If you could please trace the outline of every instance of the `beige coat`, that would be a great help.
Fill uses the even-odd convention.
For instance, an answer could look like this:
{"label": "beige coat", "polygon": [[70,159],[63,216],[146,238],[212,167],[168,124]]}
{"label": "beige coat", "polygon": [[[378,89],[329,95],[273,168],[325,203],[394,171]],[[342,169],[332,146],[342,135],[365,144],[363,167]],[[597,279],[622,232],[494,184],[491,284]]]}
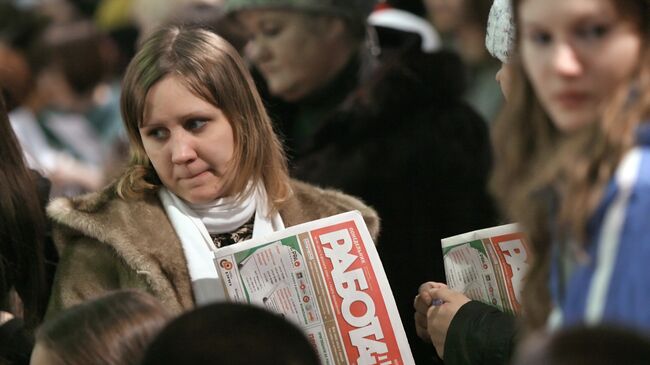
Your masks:
{"label": "beige coat", "polygon": [[[161,204],[156,196],[136,201],[126,201],[117,197],[112,186],[103,191],[71,199],[59,197],[48,206],[47,212],[54,222],[53,236],[60,254],[60,260],[55,279],[47,316],[49,317],[67,307],[113,290],[127,288],[138,288],[154,294],[173,314],[192,308],[194,304],[189,274],[180,241],[170,223]],[[376,212],[355,198],[333,190],[325,190],[292,180],[293,196],[280,207],[280,214],[287,227],[351,210],[360,210],[374,240],[378,237],[379,219]]]}

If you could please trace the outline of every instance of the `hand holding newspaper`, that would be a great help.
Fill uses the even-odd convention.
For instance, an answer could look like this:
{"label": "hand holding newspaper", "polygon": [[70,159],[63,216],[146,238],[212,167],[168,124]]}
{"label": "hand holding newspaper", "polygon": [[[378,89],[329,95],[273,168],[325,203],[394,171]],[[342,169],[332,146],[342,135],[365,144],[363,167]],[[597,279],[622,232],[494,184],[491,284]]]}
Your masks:
{"label": "hand holding newspaper", "polygon": [[360,213],[353,211],[291,227],[260,239],[254,239],[217,250],[215,260],[228,300],[253,304],[275,311],[302,328],[320,355],[323,364],[384,364],[388,365],[413,364],[413,359],[390,288],[373,242]]}
{"label": "hand holding newspaper", "polygon": [[521,307],[521,294],[525,276],[529,263],[529,243],[517,224],[510,224],[471,232],[443,239],[442,246],[447,284],[449,288],[463,293],[471,299],[493,305],[502,311],[517,314]]}

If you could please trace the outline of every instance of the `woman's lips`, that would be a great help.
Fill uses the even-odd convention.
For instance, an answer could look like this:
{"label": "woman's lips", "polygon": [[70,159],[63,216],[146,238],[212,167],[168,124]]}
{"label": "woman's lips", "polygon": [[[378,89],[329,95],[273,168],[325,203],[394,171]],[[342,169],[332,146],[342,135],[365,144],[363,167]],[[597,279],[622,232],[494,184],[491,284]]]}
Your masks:
{"label": "woman's lips", "polygon": [[193,174],[189,174],[185,176],[180,178],[182,180],[189,180],[201,177],[205,174],[209,173],[210,170],[208,169],[209,170],[204,170],[200,172]]}
{"label": "woman's lips", "polygon": [[583,106],[590,98],[590,94],[586,92],[578,91],[567,91],[556,94],[553,99],[558,103],[564,108],[569,109]]}

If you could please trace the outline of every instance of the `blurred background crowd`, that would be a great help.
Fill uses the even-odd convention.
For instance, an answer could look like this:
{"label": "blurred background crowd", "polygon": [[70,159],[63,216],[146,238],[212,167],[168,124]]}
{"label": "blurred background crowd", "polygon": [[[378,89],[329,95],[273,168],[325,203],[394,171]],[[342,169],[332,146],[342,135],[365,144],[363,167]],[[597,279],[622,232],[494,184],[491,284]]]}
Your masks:
{"label": "blurred background crowd", "polygon": [[[11,125],[28,166],[51,182],[51,190],[41,189],[41,204],[58,197],[76,197],[101,190],[122,175],[142,140],[126,131],[120,97],[127,68],[142,44],[160,26],[200,27],[222,36],[244,59],[286,153],[289,175],[298,180],[358,197],[376,212],[382,222],[377,247],[417,365],[440,362],[436,349],[414,326],[414,298],[423,282],[446,282],[439,239],[505,222],[488,188],[495,150],[512,158],[512,168],[496,178],[516,176],[529,183],[528,190],[500,181],[501,208],[508,207],[508,188],[520,194],[519,213],[534,199],[555,202],[556,196],[537,194],[540,186],[552,189],[572,179],[557,146],[565,147],[562,126],[540,127],[530,132],[523,117],[514,134],[531,137],[514,140],[511,147],[494,146],[490,137],[495,119],[516,120],[502,111],[509,94],[511,71],[508,65],[514,34],[512,19],[490,12],[494,0],[162,0],[0,0],[0,86]],[[58,256],[48,236],[43,297],[36,301],[47,302]],[[621,156],[614,153],[610,170],[584,171],[585,180],[597,175],[593,197],[599,197]],[[533,122],[550,125],[551,120],[537,104],[529,83],[525,92],[515,96],[515,102],[544,115]],[[536,361],[543,363],[549,347],[562,347],[556,340],[543,339],[531,344],[531,353],[543,348]],[[51,341],[48,333],[66,333],[66,318],[43,329],[37,341]],[[544,166],[546,152],[559,167],[535,181],[534,166]],[[557,233],[548,223],[557,211],[550,208],[549,218],[534,226],[550,236]],[[635,82],[622,98],[637,103],[643,93]],[[582,225],[594,210],[577,202],[575,207]],[[98,307],[83,307],[80,316],[103,317],[94,312],[106,306],[100,301]],[[647,36],[648,14],[635,19],[642,29],[640,38]],[[567,151],[590,155],[592,145],[585,143]],[[30,330],[42,319],[46,310],[43,305],[35,311]],[[131,293],[134,307],[154,305]],[[3,289],[22,289],[3,275]],[[155,311],[157,323],[170,319],[165,310]],[[567,337],[582,347],[580,329]],[[590,28],[581,40],[602,39]],[[421,315],[426,319],[431,300],[427,297]],[[551,303],[546,289],[539,292],[541,301]],[[515,329],[508,328],[508,344],[514,343]],[[508,144],[508,135],[501,131],[496,140]],[[633,144],[621,136],[621,151]],[[557,243],[547,236],[534,236],[545,243]],[[637,0],[632,3],[647,10],[647,1]],[[42,222],[44,235],[50,234],[49,223]],[[645,57],[628,57],[642,65]],[[537,41],[541,48],[551,32]],[[50,302],[50,312],[57,306],[56,298]],[[560,246],[572,246],[567,238]],[[524,0],[529,6],[540,1]],[[57,215],[55,206],[47,213]],[[516,75],[524,81],[523,70]]]}
{"label": "blurred background crowd", "polygon": [[[143,37],[162,24],[200,25],[228,39],[249,63],[269,113],[287,149],[292,176],[322,186],[333,187],[359,197],[378,210],[383,222],[380,252],[411,342],[420,344],[411,325],[412,298],[420,283],[430,280],[444,281],[443,265],[431,263],[440,259],[440,249],[424,242],[497,223],[493,206],[485,188],[491,161],[487,130],[504,100],[494,76],[501,64],[485,50],[485,33],[491,0],[393,0],[378,3],[359,1],[329,7],[348,11],[342,31],[324,21],[309,24],[310,15],[298,14],[288,20],[296,31],[273,40],[274,20],[226,16],[227,1],[212,0],[19,0],[0,3],[0,81],[10,120],[30,166],[52,181],[51,196],[72,196],[98,190],[118,174],[128,158],[128,139],[121,121],[119,99],[121,77]],[[432,352],[430,346],[421,343],[424,352]]]}

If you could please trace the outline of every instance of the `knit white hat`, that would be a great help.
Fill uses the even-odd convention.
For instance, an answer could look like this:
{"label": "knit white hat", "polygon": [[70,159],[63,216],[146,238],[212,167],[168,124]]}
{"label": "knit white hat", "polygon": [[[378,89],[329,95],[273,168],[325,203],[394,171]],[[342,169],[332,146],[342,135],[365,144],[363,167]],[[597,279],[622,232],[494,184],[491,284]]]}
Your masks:
{"label": "knit white hat", "polygon": [[505,63],[509,61],[511,51],[514,45],[515,35],[515,28],[510,0],[494,0],[493,4],[490,10],[488,20],[486,34],[486,47],[490,54]]}

